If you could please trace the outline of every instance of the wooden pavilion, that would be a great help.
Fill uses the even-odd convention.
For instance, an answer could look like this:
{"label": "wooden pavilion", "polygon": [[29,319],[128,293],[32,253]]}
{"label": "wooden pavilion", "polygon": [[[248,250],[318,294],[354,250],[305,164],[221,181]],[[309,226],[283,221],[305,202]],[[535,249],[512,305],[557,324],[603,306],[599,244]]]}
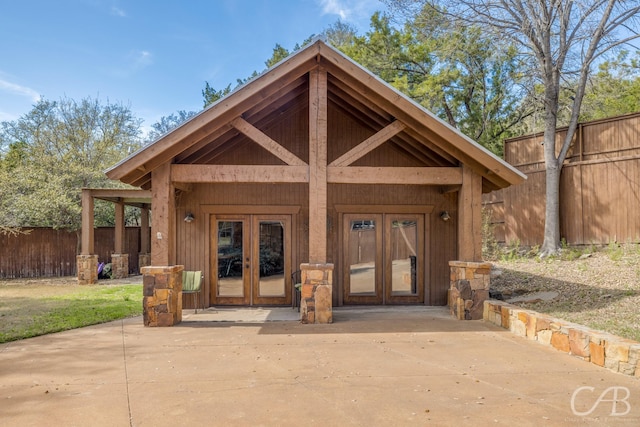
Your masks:
{"label": "wooden pavilion", "polygon": [[336,306],[355,304],[409,304],[446,305],[450,279],[449,261],[481,262],[481,194],[522,182],[525,176],[330,46],[318,39],[236,90],[179,127],[107,170],[109,177],[151,192],[151,275],[180,264],[187,270],[203,271],[204,281],[201,298],[208,305],[291,305],[295,283],[302,281],[303,318],[314,309],[314,291],[317,304]]}

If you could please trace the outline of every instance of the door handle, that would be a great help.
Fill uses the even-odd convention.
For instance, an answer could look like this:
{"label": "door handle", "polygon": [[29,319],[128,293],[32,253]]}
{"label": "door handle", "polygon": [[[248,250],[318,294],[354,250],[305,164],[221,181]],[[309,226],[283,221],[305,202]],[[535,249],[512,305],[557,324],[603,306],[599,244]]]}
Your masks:
{"label": "door handle", "polygon": [[249,264],[245,264],[245,268],[248,269],[250,268]]}

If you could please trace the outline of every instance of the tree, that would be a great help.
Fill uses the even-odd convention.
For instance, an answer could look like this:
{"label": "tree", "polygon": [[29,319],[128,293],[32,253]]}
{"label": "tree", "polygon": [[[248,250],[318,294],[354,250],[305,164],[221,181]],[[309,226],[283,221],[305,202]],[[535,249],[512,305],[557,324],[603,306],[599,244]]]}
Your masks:
{"label": "tree", "polygon": [[[134,117],[129,108],[118,104],[101,105],[98,100],[89,98],[77,102],[66,98],[57,102],[42,99],[36,103],[31,111],[15,121],[3,122],[0,131],[0,224],[10,227],[40,226],[79,231],[81,224],[81,187],[112,187],[118,185],[106,177],[103,171],[139,147],[140,120]],[[96,224],[100,224],[100,218],[113,218],[113,208],[109,205],[96,204]]]}
{"label": "tree", "polygon": [[596,74],[590,78],[587,84],[579,121],[589,121],[636,112],[640,112],[640,72],[639,55],[629,58],[628,51],[622,51],[617,58],[601,63]]}
{"label": "tree", "polygon": [[[148,134],[146,138],[147,142],[148,143],[152,142],[179,126],[191,118],[198,114],[196,111],[190,111],[180,110],[175,113],[173,113],[168,116],[164,116],[157,122],[151,125],[152,129]],[[208,90],[212,93],[213,89],[207,84],[203,93]],[[211,95],[212,99],[213,95]]]}
{"label": "tree", "polygon": [[[421,0],[417,2],[408,2],[404,0],[388,0],[392,6],[412,7],[410,3],[416,3],[438,9],[446,7],[446,13],[468,25],[478,25],[497,39],[507,41],[518,46],[518,50],[530,66],[530,74],[543,88],[544,151],[546,171],[546,195],[544,240],[540,252],[541,257],[557,253],[560,249],[559,209],[560,205],[559,191],[561,170],[575,133],[587,82],[595,62],[603,55],[639,37],[637,25],[640,3],[636,0]],[[566,137],[557,148],[555,139],[559,112],[561,90],[568,81],[574,88]]]}
{"label": "tree", "polygon": [[340,49],[345,48],[352,45],[357,34],[357,29],[353,25],[339,21],[329,25],[322,33],[323,37],[334,47]]}
{"label": "tree", "polygon": [[[202,92],[204,100],[204,104],[205,108],[225,96],[231,93],[231,84],[227,85],[224,89],[218,90],[214,89],[208,82],[205,82],[205,88]],[[290,55],[290,51],[277,43],[273,49],[272,56],[264,62],[268,69],[273,66],[285,58]],[[242,79],[238,78],[236,88],[247,83],[261,74],[254,70],[249,77]],[[311,42],[313,35],[303,41],[302,47]],[[295,52],[301,48],[300,44],[296,44],[293,50]]]}
{"label": "tree", "polygon": [[524,117],[531,112],[531,108],[522,108],[521,95],[517,90],[520,72],[516,49],[506,43],[495,43],[476,26],[463,26],[441,11],[425,7],[408,17],[402,28],[392,25],[390,16],[375,13],[372,17],[370,31],[361,37],[354,36],[349,44],[339,47],[349,56],[470,137],[496,153],[500,153],[502,149],[502,139],[511,135],[512,128]]}
{"label": "tree", "polygon": [[217,90],[211,86],[208,82],[205,82],[205,87],[202,92],[204,100],[204,106],[205,108],[214,103],[225,96],[231,92],[231,84],[229,84],[224,88],[220,90]]}

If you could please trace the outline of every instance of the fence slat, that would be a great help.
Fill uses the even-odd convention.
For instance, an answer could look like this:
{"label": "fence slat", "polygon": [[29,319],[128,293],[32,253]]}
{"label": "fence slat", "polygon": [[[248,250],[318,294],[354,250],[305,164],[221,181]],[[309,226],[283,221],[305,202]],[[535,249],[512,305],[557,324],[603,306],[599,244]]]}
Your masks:
{"label": "fence slat", "polygon": [[[74,232],[35,227],[29,234],[9,235],[0,235],[0,279],[17,278],[71,276],[76,275],[76,258],[79,236]],[[113,252],[115,231],[113,227],[100,227],[95,230],[95,252],[98,256],[99,262],[110,262],[110,257]],[[129,255],[129,273],[134,274],[138,272],[138,256],[140,248],[140,227],[126,227],[125,232],[125,250]]]}

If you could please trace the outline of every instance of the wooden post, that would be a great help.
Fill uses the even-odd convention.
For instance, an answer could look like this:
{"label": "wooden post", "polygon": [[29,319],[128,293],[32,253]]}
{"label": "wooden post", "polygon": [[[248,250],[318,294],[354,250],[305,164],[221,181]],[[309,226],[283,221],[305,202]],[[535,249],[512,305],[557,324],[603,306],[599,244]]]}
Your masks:
{"label": "wooden post", "polygon": [[165,163],[152,171],[152,205],[153,211],[152,215],[151,262],[151,266],[170,266],[175,260],[175,194],[174,187],[171,182],[170,163]]}
{"label": "wooden post", "polygon": [[482,261],[482,218],[481,214],[482,204],[482,177],[463,164],[462,169],[463,174],[462,185],[458,195],[458,261]]}
{"label": "wooden post", "polygon": [[115,210],[115,226],[114,249],[114,254],[123,254],[124,252],[125,227],[124,222],[124,212],[125,206],[123,202],[114,202]]}
{"label": "wooden post", "polygon": [[81,255],[91,255],[94,251],[94,200],[90,189],[82,189],[82,212],[81,219],[82,223],[81,227]]}
{"label": "wooden post", "polygon": [[310,70],[309,93],[309,211],[309,263],[326,264],[327,254],[327,127],[327,75],[326,70],[320,69]]}
{"label": "wooden post", "polygon": [[148,205],[144,205],[141,209],[140,216],[140,224],[141,222],[140,231],[140,252],[145,254],[150,252],[150,239],[149,216],[149,209]]}

